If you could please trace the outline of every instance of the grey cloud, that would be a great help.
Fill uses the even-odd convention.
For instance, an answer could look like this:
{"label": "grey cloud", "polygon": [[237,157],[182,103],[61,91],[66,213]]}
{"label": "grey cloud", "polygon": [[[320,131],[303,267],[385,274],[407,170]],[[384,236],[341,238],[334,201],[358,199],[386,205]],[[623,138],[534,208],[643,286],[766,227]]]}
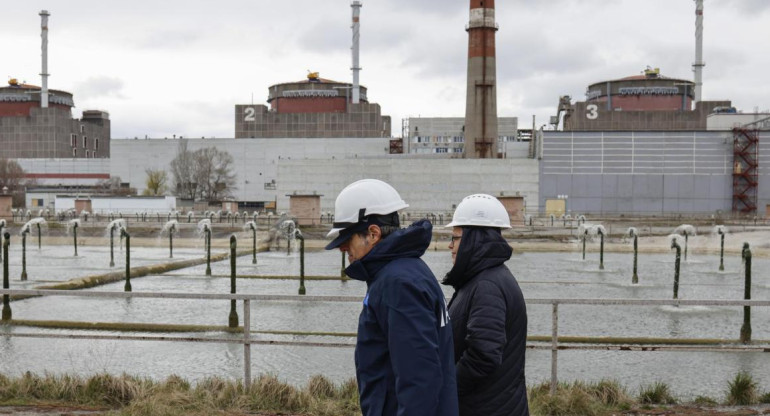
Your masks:
{"label": "grey cloud", "polygon": [[136,40],[138,47],[151,49],[170,49],[185,48],[194,46],[197,41],[201,39],[201,32],[198,28],[194,30],[180,31],[166,31],[150,32]]}
{"label": "grey cloud", "polygon": [[91,77],[75,84],[74,93],[85,99],[90,99],[102,97],[112,97],[121,99],[125,98],[122,91],[124,87],[124,82],[118,78],[103,76],[97,76]]}

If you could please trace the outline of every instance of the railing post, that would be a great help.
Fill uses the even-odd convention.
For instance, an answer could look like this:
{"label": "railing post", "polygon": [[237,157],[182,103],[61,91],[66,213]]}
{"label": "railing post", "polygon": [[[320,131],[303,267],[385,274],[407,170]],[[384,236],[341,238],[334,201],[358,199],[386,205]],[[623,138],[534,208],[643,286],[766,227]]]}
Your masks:
{"label": "railing post", "polygon": [[[3,289],[9,289],[9,261],[8,254],[10,242],[10,233],[5,232],[4,236],[4,240],[2,246],[3,255],[5,260],[3,263]],[[4,293],[3,298],[2,321],[10,321],[12,318],[12,311],[10,305],[10,295]]]}
{"label": "railing post", "polygon": [[126,279],[124,287],[124,292],[131,292],[132,290],[130,279],[130,235],[123,228],[121,231],[125,238],[126,256],[126,264],[125,269]]}
{"label": "railing post", "polygon": [[[237,245],[236,238],[233,234],[230,238],[230,267],[231,271],[230,276],[231,286],[230,291],[231,295],[236,293],[236,251]],[[238,316],[236,310],[236,300],[231,298],[231,305],[229,317],[229,328],[237,328],[238,324]]]}
{"label": "railing post", "polygon": [[634,235],[634,239],[633,243],[634,251],[633,270],[632,283],[637,285],[638,281],[637,267],[638,251],[638,237],[635,232]]}
{"label": "railing post", "polygon": [[720,262],[719,271],[724,271],[724,261],[723,263],[724,255],[724,243],[725,233],[720,231],[720,258]]}
{"label": "railing post", "polygon": [[208,226],[206,229],[206,251],[207,249],[206,258],[206,276],[211,276],[210,258],[211,254],[211,230]]}
{"label": "railing post", "polygon": [[250,389],[251,383],[251,360],[250,327],[250,299],[244,299],[244,324],[243,328],[244,340],[244,385],[246,393]]}
{"label": "railing post", "polygon": [[110,229],[110,267],[114,267],[114,235],[115,225],[113,225]]}
{"label": "railing post", "polygon": [[22,281],[26,281],[28,276],[27,277],[26,264],[26,237],[28,234],[28,228],[26,228],[26,229],[22,234],[22,271],[20,280]]}
{"label": "railing post", "polygon": [[257,264],[257,259],[256,255],[257,249],[256,240],[257,242],[256,235],[256,222],[254,222],[252,230],[253,237],[252,258],[252,264]]}
{"label": "railing post", "polygon": [[552,305],[552,335],[551,358],[551,377],[550,394],[555,395],[557,391],[558,379],[557,369],[558,365],[558,303],[554,302]]}
{"label": "railing post", "polygon": [[[745,242],[742,250],[742,256],[745,263],[745,277],[744,300],[751,300],[751,262],[752,254],[748,242]],[[747,305],[743,307],[744,313],[743,325],[742,325],[740,333],[740,341],[745,344],[750,343],[751,341],[752,330],[751,325],[751,307]]]}
{"label": "railing post", "polygon": [[676,239],[672,239],[671,249],[676,249],[675,266],[674,282],[673,291],[673,298],[678,299],[679,278],[680,274],[681,249],[681,248],[677,242]]}
{"label": "railing post", "polygon": [[603,258],[604,250],[604,234],[600,229],[598,232],[600,236],[600,261],[599,268],[600,270],[604,270]]}
{"label": "railing post", "polygon": [[297,229],[296,234],[296,238],[300,239],[300,286],[298,290],[298,295],[306,295],[306,290],[304,282],[305,271],[304,258],[304,236]]}

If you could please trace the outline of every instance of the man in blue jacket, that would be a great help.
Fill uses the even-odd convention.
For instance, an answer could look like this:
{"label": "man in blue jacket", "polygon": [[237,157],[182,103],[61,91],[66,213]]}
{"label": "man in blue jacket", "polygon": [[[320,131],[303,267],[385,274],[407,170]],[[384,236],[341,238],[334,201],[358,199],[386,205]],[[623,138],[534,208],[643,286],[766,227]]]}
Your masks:
{"label": "man in blue jacket", "polygon": [[347,254],[350,265],[345,271],[349,277],[366,282],[367,290],[359,320],[355,362],[362,414],[366,416],[458,416],[458,409],[452,331],[444,296],[433,273],[420,258],[429,246],[433,228],[428,221],[419,221],[404,229],[400,229],[397,211],[408,206],[388,183],[373,179],[364,179],[351,184],[341,191],[335,202],[335,222],[328,236],[335,239],[326,246],[327,250],[337,248]]}

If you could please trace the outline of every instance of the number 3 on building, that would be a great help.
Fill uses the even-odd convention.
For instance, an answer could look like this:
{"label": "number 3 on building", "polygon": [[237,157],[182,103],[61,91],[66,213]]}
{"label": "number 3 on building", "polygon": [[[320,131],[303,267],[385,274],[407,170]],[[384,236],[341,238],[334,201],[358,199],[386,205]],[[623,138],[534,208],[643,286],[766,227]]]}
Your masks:
{"label": "number 3 on building", "polygon": [[252,121],[251,122],[255,121],[255,109],[252,107],[246,107],[244,110],[244,121],[248,122]]}
{"label": "number 3 on building", "polygon": [[590,104],[586,106],[587,113],[586,114],[587,119],[594,120],[598,118],[598,106],[595,104]]}

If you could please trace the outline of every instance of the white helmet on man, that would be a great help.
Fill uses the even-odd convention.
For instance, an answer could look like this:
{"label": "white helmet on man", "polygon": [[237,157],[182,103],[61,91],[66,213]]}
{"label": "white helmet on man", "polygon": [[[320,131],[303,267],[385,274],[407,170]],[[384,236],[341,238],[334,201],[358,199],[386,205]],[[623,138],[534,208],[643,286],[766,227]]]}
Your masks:
{"label": "white helmet on man", "polygon": [[325,249],[334,249],[347,240],[340,238],[340,232],[350,228],[364,221],[366,217],[372,215],[385,215],[393,213],[408,206],[393,187],[385,182],[375,179],[362,179],[351,184],[344,188],[337,197],[335,204],[335,221],[332,228],[326,237],[335,239]]}
{"label": "white helmet on man", "polygon": [[455,210],[452,220],[446,227],[476,226],[480,227],[511,228],[509,216],[503,204],[496,197],[486,194],[474,194],[464,198]]}

